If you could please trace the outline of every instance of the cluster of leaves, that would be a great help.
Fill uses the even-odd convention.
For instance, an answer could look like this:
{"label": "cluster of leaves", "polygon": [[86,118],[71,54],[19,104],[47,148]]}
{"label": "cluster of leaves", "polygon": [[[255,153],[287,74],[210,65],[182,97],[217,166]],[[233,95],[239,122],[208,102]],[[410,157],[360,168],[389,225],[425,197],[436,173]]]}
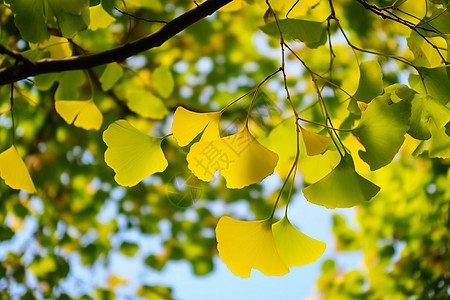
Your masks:
{"label": "cluster of leaves", "polygon": [[[142,235],[157,235],[163,240],[160,252],[146,253],[145,264],[160,271],[169,260],[190,260],[195,274],[204,275],[212,270],[216,244],[213,233],[215,229],[220,256],[234,274],[248,278],[253,267],[268,275],[285,275],[291,266],[300,266],[317,260],[325,250],[325,244],[299,232],[286,217],[291,196],[302,188],[293,184],[298,168],[305,184],[303,194],[309,202],[329,208],[348,208],[360,204],[361,232],[348,231],[336,215],[335,229],[341,250],[365,249],[370,289],[363,292],[363,274],[345,274],[346,281],[359,283],[349,290],[332,281],[338,271],[327,261],[318,287],[326,297],[356,293],[381,295],[377,287],[388,283],[392,295],[404,289],[408,295],[442,294],[446,291],[448,247],[441,253],[433,248],[417,248],[432,229],[419,236],[406,232],[396,237],[397,224],[421,213],[420,223],[435,219],[435,229],[449,221],[439,216],[448,209],[448,161],[450,154],[450,82],[448,42],[450,18],[447,1],[337,1],[313,0],[309,1],[233,1],[213,18],[202,20],[160,47],[134,58],[90,69],[45,74],[0,89],[3,133],[1,137],[0,175],[8,187],[27,191],[18,193],[2,186],[0,209],[2,240],[12,240],[29,216],[38,222],[32,240],[17,251],[5,254],[0,269],[7,286],[25,287],[26,294],[64,299],[72,297],[60,289],[61,279],[72,277],[68,261],[78,253],[84,265],[108,264],[108,256],[116,250],[129,257],[139,254],[140,243],[122,238],[127,231],[137,228]],[[144,3],[140,1],[78,1],[70,6],[55,0],[28,1],[16,0],[3,2],[1,44],[13,50],[3,51],[2,66],[9,67],[46,58],[56,59],[108,50],[156,31],[180,11],[194,8],[197,4],[180,1]],[[212,212],[211,202],[246,200],[258,221],[241,221]],[[281,63],[257,53],[250,41],[259,29],[269,36],[269,42],[279,49]],[[411,261],[433,287],[417,287],[402,279]],[[278,191],[263,196],[261,185],[254,185],[275,172],[285,181]],[[168,289],[143,284],[137,294],[143,297],[171,297]],[[110,289],[97,289],[97,298],[113,297],[115,286],[124,283],[112,273]],[[414,244],[397,263],[391,259],[398,241]],[[418,178],[417,187],[410,184],[414,162],[421,164],[425,178]],[[448,244],[448,230],[440,230],[431,244],[439,248]],[[401,206],[412,201],[414,210],[385,209],[389,199]],[[421,252],[432,259],[440,253],[433,269],[418,262]],[[98,218],[109,204],[116,207],[115,215],[102,222]],[[383,225],[380,209],[391,222],[391,231],[375,232]],[[386,265],[395,264],[390,279],[380,279]],[[170,231],[165,237],[160,226],[165,219],[171,223]],[[423,187],[433,184],[438,192],[423,195]],[[423,209],[432,198],[441,204]],[[181,178],[187,188],[179,188],[175,182]],[[394,238],[380,248],[379,243],[390,236]],[[40,284],[30,287],[30,275]],[[277,207],[285,203],[284,218]],[[226,182],[213,176],[218,170]],[[409,183],[412,190],[398,190]],[[115,171],[114,182],[112,172],[105,167],[105,163]],[[432,161],[441,169],[431,170]],[[195,215],[195,221],[189,219],[187,212]],[[408,83],[399,76],[408,75]],[[379,264],[371,260],[379,255]],[[401,181],[394,185],[389,178]]]}

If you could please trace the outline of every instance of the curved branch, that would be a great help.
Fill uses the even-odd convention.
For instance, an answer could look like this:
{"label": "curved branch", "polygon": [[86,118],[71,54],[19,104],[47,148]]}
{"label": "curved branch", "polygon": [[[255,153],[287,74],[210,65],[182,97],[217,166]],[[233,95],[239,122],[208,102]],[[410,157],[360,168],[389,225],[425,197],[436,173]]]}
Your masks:
{"label": "curved branch", "polygon": [[126,44],[120,47],[105,51],[97,54],[87,55],[73,56],[61,59],[42,59],[35,62],[23,64],[19,64],[14,67],[4,68],[0,69],[0,85],[7,84],[21,80],[31,76],[48,73],[59,72],[73,70],[86,69],[105,64],[122,60],[147,50],[160,46],[168,40],[188,27],[198,21],[210,15],[233,0],[208,0],[200,5],[176,18],[168,23],[157,32],[135,42]]}

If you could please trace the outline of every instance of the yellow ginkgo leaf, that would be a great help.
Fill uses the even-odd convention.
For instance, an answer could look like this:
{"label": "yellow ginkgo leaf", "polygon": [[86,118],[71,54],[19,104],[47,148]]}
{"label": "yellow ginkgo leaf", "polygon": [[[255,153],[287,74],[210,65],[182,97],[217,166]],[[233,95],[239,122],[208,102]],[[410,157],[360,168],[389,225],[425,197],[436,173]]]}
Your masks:
{"label": "yellow ginkgo leaf", "polygon": [[168,164],[161,147],[162,138],[153,137],[140,132],[125,120],[120,120],[111,124],[103,133],[103,139],[108,147],[105,153],[105,162],[114,170],[116,174],[114,178],[117,183],[124,186],[134,186],[148,176],[157,172],[161,172],[165,170]]}
{"label": "yellow ginkgo leaf", "polygon": [[89,8],[90,16],[90,20],[89,29],[93,30],[94,31],[100,28],[107,28],[111,23],[115,21],[115,18],[114,18],[105,11],[101,4],[96,5]]}
{"label": "yellow ginkgo leaf", "polygon": [[15,146],[11,146],[10,148],[0,154],[0,175],[7,185],[14,189],[22,189],[30,193],[36,193],[36,189],[28,171],[22,159],[16,150]]}
{"label": "yellow ginkgo leaf", "polygon": [[300,266],[314,262],[324,253],[326,247],[325,243],[314,239],[302,233],[290,223],[286,215],[284,218],[272,225],[273,233],[277,250],[280,256],[287,267]]}
{"label": "yellow ginkgo leaf", "polygon": [[102,114],[92,99],[88,100],[74,101],[59,100],[55,102],[55,108],[58,113],[68,124],[72,124],[74,122],[75,126],[83,128],[87,130],[92,129],[98,130],[100,128],[103,121],[103,117]]}
{"label": "yellow ginkgo leaf", "polygon": [[260,270],[263,274],[271,276],[281,276],[289,272],[288,268],[283,262],[277,251],[274,238],[272,231],[270,219],[259,221],[240,221],[227,216],[222,216],[219,221],[216,228],[216,236],[218,244],[217,248],[222,261],[226,264],[233,274],[245,278],[249,278],[252,268]]}
{"label": "yellow ginkgo leaf", "polygon": [[321,154],[326,150],[331,140],[332,139],[328,136],[320,135],[316,133],[309,131],[304,128],[300,126],[301,131],[303,139],[304,142],[306,147],[307,155],[312,156],[316,155]]}
{"label": "yellow ginkgo leaf", "polygon": [[219,130],[219,121],[223,111],[208,113],[199,113],[190,111],[180,106],[176,110],[174,114],[174,120],[172,126],[173,137],[176,139],[180,147],[183,147],[191,143],[193,139],[203,132],[201,139],[201,141],[208,141],[216,139],[220,137]]}
{"label": "yellow ginkgo leaf", "polygon": [[200,141],[192,146],[187,156],[188,167],[196,177],[204,181],[210,181],[217,170],[225,177],[228,188],[242,188],[251,184],[259,182],[273,173],[278,160],[278,155],[261,145],[250,133],[246,125],[244,128],[237,133],[226,137],[213,140]]}
{"label": "yellow ginkgo leaf", "polygon": [[59,37],[51,35],[49,39],[46,41],[40,44],[34,44],[30,43],[30,49],[39,48],[50,52],[50,57],[55,59],[68,57],[72,55],[72,51],[70,47],[69,43],[67,39],[63,37]]}

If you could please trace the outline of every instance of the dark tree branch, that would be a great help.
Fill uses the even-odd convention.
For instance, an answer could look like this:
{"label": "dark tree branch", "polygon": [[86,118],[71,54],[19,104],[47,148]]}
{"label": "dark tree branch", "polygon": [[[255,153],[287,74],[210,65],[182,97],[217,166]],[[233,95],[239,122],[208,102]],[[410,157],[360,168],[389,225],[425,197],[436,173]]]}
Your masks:
{"label": "dark tree branch", "polygon": [[123,46],[102,52],[97,54],[87,55],[73,56],[61,59],[42,59],[32,63],[21,63],[13,67],[0,69],[0,85],[7,84],[21,80],[31,76],[42,74],[74,70],[86,69],[105,64],[123,60],[147,50],[160,46],[168,40],[188,27],[198,21],[210,15],[233,0],[208,0],[200,5],[169,22],[157,32],[135,42],[126,44]]}

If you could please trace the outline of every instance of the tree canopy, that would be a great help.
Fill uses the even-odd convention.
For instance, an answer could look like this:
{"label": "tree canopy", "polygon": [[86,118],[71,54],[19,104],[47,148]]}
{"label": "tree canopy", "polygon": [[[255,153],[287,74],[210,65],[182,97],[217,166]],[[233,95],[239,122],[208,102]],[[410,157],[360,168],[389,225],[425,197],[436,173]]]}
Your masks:
{"label": "tree canopy", "polygon": [[[113,256],[138,257],[148,269],[162,271],[169,261],[189,261],[196,276],[204,276],[214,269],[213,259],[217,254],[232,273],[245,279],[257,270],[268,276],[283,276],[293,268],[316,262],[330,246],[337,253],[355,251],[363,253],[363,267],[348,271],[330,256],[322,263],[322,275],[317,280],[318,298],[331,299],[447,299],[450,294],[450,51],[450,1],[444,0],[207,0],[202,3],[194,1],[92,0],[0,0],[0,261],[0,292],[5,299],[108,299],[117,297],[174,299],[171,288],[140,280],[131,295],[115,295],[118,286],[127,285],[130,279],[111,272],[104,283],[90,283],[75,291],[70,287],[78,283],[77,264],[93,270],[114,264]],[[319,236],[307,236],[291,216],[289,203],[293,199],[329,209],[353,209],[357,220],[349,220],[337,213],[332,218],[335,243],[326,245]],[[158,247],[147,250],[144,239],[157,238]]]}

